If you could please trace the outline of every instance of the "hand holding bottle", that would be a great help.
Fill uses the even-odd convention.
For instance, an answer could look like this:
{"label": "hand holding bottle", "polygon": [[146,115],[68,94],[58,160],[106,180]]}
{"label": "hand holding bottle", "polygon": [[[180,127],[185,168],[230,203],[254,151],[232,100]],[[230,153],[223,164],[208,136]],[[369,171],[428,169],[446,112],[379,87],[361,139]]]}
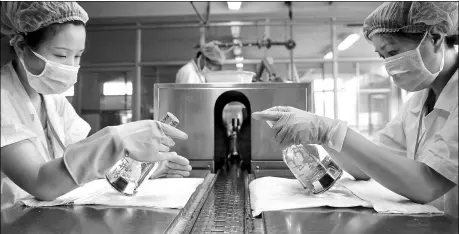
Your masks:
{"label": "hand holding bottle", "polygon": [[169,125],[153,120],[143,120],[121,125],[107,127],[79,142],[69,145],[66,149],[63,158],[66,167],[76,184],[81,185],[98,178],[102,177],[118,160],[125,155],[124,152],[128,151],[129,157],[141,162],[155,162],[165,160],[171,157],[172,153],[169,153],[169,148],[175,144],[172,138],[183,139],[187,139],[188,136],[183,132]]}
{"label": "hand holding bottle", "polygon": [[192,169],[192,168],[188,159],[182,156],[178,155],[174,152],[171,152],[171,156],[166,160],[160,161],[158,167],[152,174],[149,179],[154,179],[163,177],[172,178],[181,178],[189,176]]}
{"label": "hand holding bottle", "polygon": [[276,106],[260,112],[255,112],[251,115],[254,119],[259,120],[272,121],[274,125],[272,128],[275,134],[276,142],[280,144],[281,148],[285,148],[291,145],[296,145],[301,144],[305,145],[312,144],[324,144],[337,151],[340,153],[347,130],[347,124],[342,121],[316,115],[312,113],[291,107],[280,106]]}

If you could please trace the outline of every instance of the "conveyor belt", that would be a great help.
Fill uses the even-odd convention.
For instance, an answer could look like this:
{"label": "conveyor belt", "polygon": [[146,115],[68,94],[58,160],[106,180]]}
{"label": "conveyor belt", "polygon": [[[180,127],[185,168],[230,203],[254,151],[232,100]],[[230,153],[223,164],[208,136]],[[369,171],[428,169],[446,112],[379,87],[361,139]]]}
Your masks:
{"label": "conveyor belt", "polygon": [[246,222],[245,181],[246,172],[242,171],[239,165],[235,163],[227,164],[221,169],[218,177],[192,229],[192,233],[200,234],[213,233],[245,233]]}

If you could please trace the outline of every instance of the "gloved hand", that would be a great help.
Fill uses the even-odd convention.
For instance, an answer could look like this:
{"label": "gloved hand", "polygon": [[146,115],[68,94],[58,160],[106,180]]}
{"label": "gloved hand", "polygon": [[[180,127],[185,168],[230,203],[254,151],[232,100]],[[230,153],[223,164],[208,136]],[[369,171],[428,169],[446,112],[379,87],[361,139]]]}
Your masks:
{"label": "gloved hand", "polygon": [[280,106],[268,109],[261,112],[253,112],[252,117],[257,120],[262,120],[275,122],[272,128],[275,133],[276,142],[279,143],[282,149],[294,144],[301,144],[305,145],[310,144],[324,144],[340,153],[347,130],[347,124],[342,121],[316,115],[312,113],[291,107],[286,107]]}
{"label": "gloved hand", "polygon": [[79,142],[69,145],[66,149],[63,157],[65,166],[76,184],[81,185],[101,177],[119,160],[128,152],[130,157],[138,161],[147,162],[153,162],[165,160],[174,157],[174,153],[169,153],[169,148],[175,144],[171,137],[184,140],[188,138],[186,134],[179,130],[169,125],[153,120],[143,120],[121,125],[107,127],[87,138]]}
{"label": "gloved hand", "polygon": [[181,156],[174,153],[166,160],[160,161],[158,167],[152,174],[149,179],[154,179],[163,177],[174,178],[181,178],[189,176],[192,169],[192,168],[189,163],[189,160],[184,157]]}

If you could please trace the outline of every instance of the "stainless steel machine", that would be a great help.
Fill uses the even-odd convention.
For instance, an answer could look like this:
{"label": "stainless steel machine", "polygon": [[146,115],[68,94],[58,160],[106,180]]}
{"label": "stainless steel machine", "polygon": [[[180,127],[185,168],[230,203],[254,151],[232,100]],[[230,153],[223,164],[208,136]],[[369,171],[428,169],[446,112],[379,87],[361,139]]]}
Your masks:
{"label": "stainless steel machine", "polygon": [[173,149],[179,154],[189,159],[193,169],[191,176],[213,178],[207,185],[203,185],[196,194],[202,196],[191,198],[188,204],[171,224],[166,233],[216,233],[220,232],[235,233],[252,233],[253,228],[260,223],[260,219],[253,220],[250,216],[250,204],[248,187],[249,181],[256,177],[271,176],[293,176],[282,160],[282,155],[277,145],[274,141],[272,131],[265,122],[252,120],[251,113],[280,105],[291,106],[310,111],[312,102],[311,85],[306,83],[261,83],[239,84],[209,83],[207,84],[155,84],[154,97],[154,118],[156,119],[171,111],[180,121],[178,128],[187,133],[189,137],[186,141],[177,141]]}
{"label": "stainless steel machine", "polygon": [[223,166],[226,160],[234,153],[238,154],[242,162],[241,168],[246,168],[251,172],[262,172],[268,170],[285,169],[286,167],[282,160],[280,151],[272,138],[273,136],[269,127],[266,123],[251,119],[251,113],[279,105],[291,106],[311,111],[312,103],[311,83],[260,83],[238,84],[215,83],[211,84],[154,84],[154,118],[157,119],[168,111],[176,115],[180,122],[178,128],[187,133],[190,139],[184,141],[176,141],[175,152],[189,159],[194,170],[210,170],[214,173]]}

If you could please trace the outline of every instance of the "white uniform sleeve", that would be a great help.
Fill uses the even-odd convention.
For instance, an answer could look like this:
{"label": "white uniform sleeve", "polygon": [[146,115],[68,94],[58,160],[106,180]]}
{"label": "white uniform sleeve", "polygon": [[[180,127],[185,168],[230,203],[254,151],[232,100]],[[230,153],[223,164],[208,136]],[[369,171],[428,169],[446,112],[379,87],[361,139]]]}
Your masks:
{"label": "white uniform sleeve", "polygon": [[74,143],[86,138],[91,129],[90,125],[79,116],[75,111],[73,107],[65,97],[59,94],[60,99],[59,106],[59,114],[64,121],[65,141],[67,145]]}
{"label": "white uniform sleeve", "polygon": [[441,130],[434,135],[434,140],[427,145],[426,145],[425,149],[420,156],[419,160],[427,165],[446,178],[453,182],[457,185],[458,183],[458,106],[451,113],[451,115]]}
{"label": "white uniform sleeve", "polygon": [[186,82],[190,74],[186,71],[187,69],[186,70],[186,65],[182,67],[181,67],[177,73],[176,76],[176,83],[188,83]]}
{"label": "white uniform sleeve", "polygon": [[406,136],[404,130],[404,120],[403,116],[405,115],[405,108],[402,108],[395,118],[394,118],[379,132],[377,134],[374,139],[373,139],[375,143],[388,149],[394,153],[398,155],[406,157],[407,155],[406,140]]}
{"label": "white uniform sleeve", "polygon": [[182,83],[186,84],[193,83],[203,83],[203,81],[201,79],[200,74],[197,73],[192,62],[189,62],[179,70],[176,76],[176,83]]}
{"label": "white uniform sleeve", "polygon": [[[27,139],[32,138],[37,136],[34,132],[30,130],[24,125],[20,122],[20,117],[13,106],[13,98],[9,94],[9,93],[2,90],[1,95],[1,147],[3,147]],[[30,118],[30,116],[20,116],[23,118]]]}

